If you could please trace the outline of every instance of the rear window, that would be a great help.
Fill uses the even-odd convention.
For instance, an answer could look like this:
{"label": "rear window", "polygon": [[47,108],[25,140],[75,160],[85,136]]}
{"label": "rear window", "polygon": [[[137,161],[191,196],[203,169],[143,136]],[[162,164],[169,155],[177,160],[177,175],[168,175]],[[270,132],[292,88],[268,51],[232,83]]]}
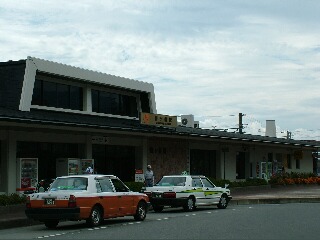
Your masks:
{"label": "rear window", "polygon": [[87,190],[88,183],[88,179],[87,178],[79,177],[71,177],[69,178],[57,178],[53,183],[50,188],[50,191],[69,190]]}
{"label": "rear window", "polygon": [[155,185],[160,186],[185,186],[186,178],[187,177],[164,177]]}

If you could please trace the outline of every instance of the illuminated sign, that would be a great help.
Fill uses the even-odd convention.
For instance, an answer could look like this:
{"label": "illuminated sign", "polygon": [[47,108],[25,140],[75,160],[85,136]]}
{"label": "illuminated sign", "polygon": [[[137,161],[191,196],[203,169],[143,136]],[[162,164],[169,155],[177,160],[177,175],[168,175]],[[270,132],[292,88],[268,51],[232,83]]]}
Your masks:
{"label": "illuminated sign", "polygon": [[177,127],[177,118],[176,116],[172,116],[157,114],[147,113],[143,113],[142,111],[140,118],[140,120],[141,124],[152,125],[170,127]]}

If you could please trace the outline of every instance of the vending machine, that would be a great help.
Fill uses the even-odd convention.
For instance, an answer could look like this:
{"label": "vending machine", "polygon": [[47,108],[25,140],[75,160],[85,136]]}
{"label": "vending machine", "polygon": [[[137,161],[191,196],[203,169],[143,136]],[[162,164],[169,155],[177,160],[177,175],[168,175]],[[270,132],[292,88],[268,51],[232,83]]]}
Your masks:
{"label": "vending machine", "polygon": [[78,175],[81,168],[81,163],[79,158],[60,158],[56,159],[56,175],[57,177],[61,176],[74,175]]}
{"label": "vending machine", "polygon": [[261,163],[260,178],[267,179],[265,180],[270,179],[271,175],[272,177],[273,166],[272,162],[261,162],[260,165]]}
{"label": "vending machine", "polygon": [[78,174],[86,174],[86,170],[89,166],[92,167],[93,171],[94,169],[94,160],[92,159],[81,159],[81,172]]}
{"label": "vending machine", "polygon": [[38,158],[18,158],[17,161],[17,177],[18,175],[17,182],[17,192],[22,193],[25,191],[31,190],[35,190],[37,186],[38,180]]}

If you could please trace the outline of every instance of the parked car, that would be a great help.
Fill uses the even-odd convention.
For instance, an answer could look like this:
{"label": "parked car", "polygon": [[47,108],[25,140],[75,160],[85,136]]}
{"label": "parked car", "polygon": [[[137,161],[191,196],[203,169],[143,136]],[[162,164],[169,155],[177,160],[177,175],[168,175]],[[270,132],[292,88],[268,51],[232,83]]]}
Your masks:
{"label": "parked car", "polygon": [[232,198],[230,191],[227,186],[223,187],[218,187],[213,184],[207,177],[198,175],[172,175],[168,176],[163,176],[159,182],[155,186],[151,187],[145,187],[143,190],[144,193],[149,196],[150,202],[155,212],[161,212],[165,206],[176,207],[183,207],[185,211],[192,211],[198,206],[218,205],[216,206],[221,209],[225,209]]}
{"label": "parked car", "polygon": [[133,216],[135,220],[142,221],[145,219],[148,210],[149,202],[148,196],[142,193],[132,192],[120,179],[113,175],[87,174],[85,175],[75,175],[59,177],[53,182],[47,192],[41,192],[28,195],[25,212],[28,218],[44,222],[45,226],[49,228],[56,228],[60,220],[86,220],[87,224],[92,227],[97,226],[105,219],[126,216]]}

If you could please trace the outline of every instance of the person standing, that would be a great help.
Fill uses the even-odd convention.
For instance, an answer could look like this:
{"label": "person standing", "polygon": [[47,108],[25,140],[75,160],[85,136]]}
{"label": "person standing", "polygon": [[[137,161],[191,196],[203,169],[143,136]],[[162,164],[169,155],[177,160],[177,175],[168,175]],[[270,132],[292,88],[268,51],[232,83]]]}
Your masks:
{"label": "person standing", "polygon": [[145,186],[148,187],[153,187],[154,183],[154,174],[152,170],[151,165],[147,165],[147,170],[144,176],[145,178]]}
{"label": "person standing", "polygon": [[93,168],[90,166],[88,166],[85,172],[87,173],[85,174],[93,174]]}

